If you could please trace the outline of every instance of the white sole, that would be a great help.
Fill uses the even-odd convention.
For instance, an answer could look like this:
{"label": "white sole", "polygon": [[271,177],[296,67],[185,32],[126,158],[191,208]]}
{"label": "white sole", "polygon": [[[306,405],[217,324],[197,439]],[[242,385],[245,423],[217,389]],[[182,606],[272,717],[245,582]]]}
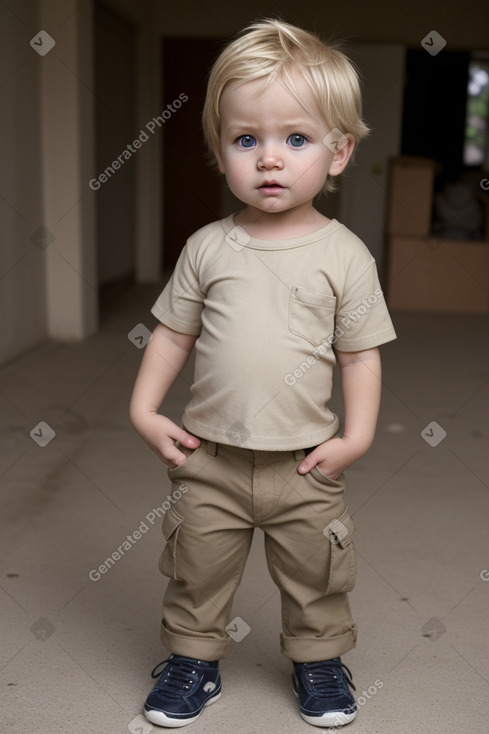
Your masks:
{"label": "white sole", "polygon": [[[328,727],[332,728],[345,725],[351,722],[357,716],[357,710],[351,714],[346,714],[343,712],[330,712],[326,713],[321,716],[308,716],[300,711],[300,716],[308,723],[315,726]],[[294,693],[298,699],[299,697],[297,691],[293,688]]]}
{"label": "white sole", "polygon": [[179,728],[194,723],[199,717],[201,715],[204,708],[216,702],[221,696],[223,692],[219,692],[217,695],[211,698],[205,703],[203,708],[196,716],[190,718],[180,719],[169,717],[161,711],[153,710],[148,711],[144,710],[144,715],[148,721],[161,727],[174,728]]}
{"label": "white sole", "polygon": [[308,723],[315,726],[328,727],[328,728],[342,726],[351,722],[356,716],[357,711],[351,714],[346,714],[342,712],[329,712],[320,716],[309,716],[300,712],[301,717]]}

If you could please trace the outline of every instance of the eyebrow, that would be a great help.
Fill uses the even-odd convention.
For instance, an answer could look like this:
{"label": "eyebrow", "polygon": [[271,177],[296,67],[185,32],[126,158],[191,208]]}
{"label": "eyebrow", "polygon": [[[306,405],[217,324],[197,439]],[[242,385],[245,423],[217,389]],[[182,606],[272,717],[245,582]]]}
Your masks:
{"label": "eyebrow", "polygon": [[[286,130],[310,129],[316,126],[308,119],[302,120],[288,120],[280,124],[280,128]],[[260,123],[255,123],[250,121],[240,120],[229,125],[224,128],[228,131],[241,130],[245,129],[252,131],[261,127]]]}

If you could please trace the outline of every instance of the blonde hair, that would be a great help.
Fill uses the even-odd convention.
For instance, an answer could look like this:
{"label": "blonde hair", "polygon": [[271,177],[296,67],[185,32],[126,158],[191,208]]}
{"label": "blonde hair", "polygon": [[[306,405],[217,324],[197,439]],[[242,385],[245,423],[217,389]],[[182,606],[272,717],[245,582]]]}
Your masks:
{"label": "blonde hair", "polygon": [[[214,150],[219,148],[221,131],[220,106],[221,94],[228,83],[239,81],[245,82],[268,76],[270,81],[278,76],[300,103],[304,106],[295,87],[290,73],[292,69],[297,69],[309,87],[323,119],[330,130],[335,128],[343,134],[352,134],[356,146],[370,131],[362,119],[362,104],[359,75],[353,63],[340,49],[339,44],[325,44],[314,34],[279,20],[265,19],[248,26],[223,51],[214,63],[209,76],[206,96],[202,117],[204,135],[210,154],[214,159]],[[329,176],[323,190],[332,192],[336,188]]]}

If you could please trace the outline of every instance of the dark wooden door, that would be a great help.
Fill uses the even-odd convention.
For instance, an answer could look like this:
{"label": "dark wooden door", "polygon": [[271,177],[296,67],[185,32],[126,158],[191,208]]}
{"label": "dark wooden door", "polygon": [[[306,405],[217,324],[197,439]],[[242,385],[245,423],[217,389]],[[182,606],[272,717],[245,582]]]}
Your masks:
{"label": "dark wooden door", "polygon": [[[162,126],[163,153],[163,267],[167,270],[173,268],[188,237],[200,227],[220,217],[221,182],[219,172],[209,164],[202,134],[201,117],[209,69],[222,48],[222,41],[210,39],[200,39],[164,38],[163,43],[163,108],[168,110],[167,105],[171,105],[175,110]],[[185,96],[189,98],[181,104],[172,105],[174,100],[182,101]]]}

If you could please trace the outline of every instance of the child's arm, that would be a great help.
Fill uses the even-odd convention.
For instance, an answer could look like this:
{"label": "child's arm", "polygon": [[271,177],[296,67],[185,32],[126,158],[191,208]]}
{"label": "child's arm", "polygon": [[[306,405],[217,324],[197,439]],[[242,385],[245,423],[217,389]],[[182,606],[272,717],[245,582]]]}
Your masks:
{"label": "child's arm", "polygon": [[159,414],[158,411],[169,389],[182,370],[198,337],[177,332],[160,323],[153,332],[153,336],[147,345],[135,384],[130,404],[129,415],[134,428],[139,434],[166,464],[181,465],[187,457],[175,447],[175,440],[190,448],[196,448],[200,443],[199,439],[184,431],[169,419]]}
{"label": "child's arm", "polygon": [[331,439],[317,446],[299,466],[299,473],[307,473],[313,466],[318,465],[320,470],[330,478],[335,479],[346,469],[367,452],[373,442],[380,404],[381,382],[381,366],[379,350],[375,348],[357,352],[336,352],[341,371],[343,396],[345,411],[344,437]]}

